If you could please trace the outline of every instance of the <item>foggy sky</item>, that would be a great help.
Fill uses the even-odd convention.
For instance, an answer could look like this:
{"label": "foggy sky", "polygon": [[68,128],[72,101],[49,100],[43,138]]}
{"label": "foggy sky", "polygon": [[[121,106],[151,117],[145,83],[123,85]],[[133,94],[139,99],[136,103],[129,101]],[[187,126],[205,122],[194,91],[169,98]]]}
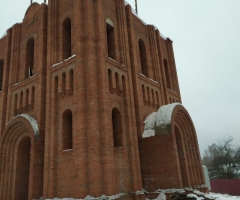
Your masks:
{"label": "foggy sky", "polygon": [[[240,0],[146,0],[138,0],[138,5],[139,17],[148,24],[154,24],[165,37],[169,37],[173,42],[174,51],[182,100],[184,106],[188,111],[191,116],[195,126],[198,138],[201,153],[210,145],[227,135],[233,136],[235,145],[240,145]],[[0,38],[7,29],[17,22],[21,22],[31,1],[15,0],[7,1],[0,0],[0,18],[1,22],[0,31]],[[127,0],[134,7],[135,0]],[[39,0],[35,2],[43,3]]]}

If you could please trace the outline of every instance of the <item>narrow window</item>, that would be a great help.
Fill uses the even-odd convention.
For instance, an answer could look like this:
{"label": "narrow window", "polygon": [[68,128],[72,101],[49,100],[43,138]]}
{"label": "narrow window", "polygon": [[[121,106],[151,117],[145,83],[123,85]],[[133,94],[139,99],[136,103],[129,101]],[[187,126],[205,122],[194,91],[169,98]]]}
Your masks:
{"label": "narrow window", "polygon": [[142,85],[142,90],[143,100],[144,106],[146,104],[146,100],[145,89],[144,85]]}
{"label": "narrow window", "polygon": [[21,91],[20,96],[20,106],[18,107],[22,108],[23,106],[23,91]]}
{"label": "narrow window", "polygon": [[28,40],[26,48],[26,61],[25,74],[25,78],[28,78],[33,76],[34,74],[34,69],[35,71],[34,66],[34,38],[32,37]]}
{"label": "narrow window", "polygon": [[152,88],[151,92],[152,90],[152,104],[153,102],[152,106],[154,107],[155,105],[155,101],[154,92]]}
{"label": "narrow window", "polygon": [[35,99],[34,101],[35,97],[35,86],[33,86],[32,88],[31,101],[31,105],[33,109],[34,107],[34,103]]}
{"label": "narrow window", "polygon": [[62,27],[62,54],[63,60],[68,58],[71,57],[72,53],[71,46],[71,20],[72,19],[68,18],[64,20]]}
{"label": "narrow window", "polygon": [[167,86],[170,90],[171,88],[171,84],[169,71],[168,64],[165,58],[164,60],[164,64],[165,76],[167,84]]}
{"label": "narrow window", "polygon": [[147,60],[146,48],[144,43],[142,39],[139,39],[139,51],[140,55],[141,67],[142,74],[148,77],[149,77],[148,71]]}
{"label": "narrow window", "polygon": [[150,94],[149,87],[147,87],[147,93],[148,101],[148,105],[152,104],[151,103]]}
{"label": "narrow window", "polygon": [[14,115],[18,114],[17,113],[17,108],[18,98],[18,94],[15,94],[15,98],[14,107]]}
{"label": "narrow window", "polygon": [[116,60],[116,55],[115,40],[114,30],[114,26],[111,20],[108,19],[106,22],[106,27],[107,39],[107,43],[108,57],[112,58],[112,59]]}
{"label": "narrow window", "polygon": [[126,85],[125,78],[126,77],[122,76],[123,90],[123,95],[125,98],[126,94]]}
{"label": "narrow window", "polygon": [[117,72],[115,73],[116,87],[116,93],[119,94],[120,93],[119,82],[119,76]]}
{"label": "narrow window", "polygon": [[62,94],[64,95],[65,94],[66,86],[66,75],[64,72],[62,75]]}
{"label": "narrow window", "polygon": [[158,92],[156,91],[157,104],[158,109],[159,107],[159,101]]}
{"label": "narrow window", "polygon": [[54,92],[56,98],[58,94],[58,76],[56,76],[54,80]]}
{"label": "narrow window", "polygon": [[2,91],[3,79],[3,73],[4,61],[2,60],[0,60],[0,91]]}
{"label": "narrow window", "polygon": [[72,68],[69,72],[69,85],[71,90],[73,90],[73,70]]}
{"label": "narrow window", "polygon": [[170,103],[172,103],[172,100],[170,96],[169,99]]}
{"label": "narrow window", "polygon": [[121,115],[119,110],[117,108],[113,108],[112,113],[112,121],[113,135],[114,143],[114,147],[123,147],[122,129],[121,119]]}
{"label": "narrow window", "polygon": [[112,92],[112,87],[113,89],[112,82],[112,72],[109,68],[108,70],[108,75],[109,87],[109,91]]}
{"label": "narrow window", "polygon": [[72,138],[73,140],[72,127],[72,114],[71,110],[67,110],[63,113],[62,122],[62,148],[63,150],[72,149],[73,147]]}
{"label": "narrow window", "polygon": [[27,88],[26,93],[25,106],[27,107],[28,106],[29,92],[29,88],[28,90]]}

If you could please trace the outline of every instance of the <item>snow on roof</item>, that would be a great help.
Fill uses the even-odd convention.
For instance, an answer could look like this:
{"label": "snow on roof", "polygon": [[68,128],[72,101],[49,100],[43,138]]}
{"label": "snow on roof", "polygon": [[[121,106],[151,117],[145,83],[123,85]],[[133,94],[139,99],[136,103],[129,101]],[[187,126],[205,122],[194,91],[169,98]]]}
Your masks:
{"label": "snow on roof", "polygon": [[172,113],[174,109],[177,105],[182,105],[179,103],[171,103],[173,104],[168,104],[160,107],[157,113],[156,120],[156,125],[157,127],[161,126],[165,126],[171,123],[171,121]]}
{"label": "snow on roof", "polygon": [[166,105],[160,107],[158,111],[156,112],[151,113],[149,116],[147,116],[144,122],[145,126],[144,127],[144,131],[142,136],[143,138],[150,137],[160,134],[164,131],[166,134],[167,132],[165,131],[169,131],[168,129],[171,127],[172,113],[174,109],[177,105],[181,105],[182,107],[182,104],[178,103],[174,103]]}
{"label": "snow on roof", "polygon": [[15,116],[11,121],[15,118],[19,116],[23,117],[27,119],[31,125],[34,131],[34,136],[38,136],[39,134],[39,130],[37,121],[31,116],[27,114],[20,114],[16,116]]}
{"label": "snow on roof", "polygon": [[7,31],[6,31],[0,39],[1,39],[7,35]]}

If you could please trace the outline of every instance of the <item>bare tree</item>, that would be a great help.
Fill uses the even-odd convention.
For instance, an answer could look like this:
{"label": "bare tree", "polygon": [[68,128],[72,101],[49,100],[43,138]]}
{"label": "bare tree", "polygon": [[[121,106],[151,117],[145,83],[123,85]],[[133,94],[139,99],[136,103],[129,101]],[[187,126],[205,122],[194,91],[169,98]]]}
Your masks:
{"label": "bare tree", "polygon": [[233,137],[229,136],[228,136],[219,141],[217,145],[215,143],[207,147],[209,148],[204,151],[204,154],[202,158],[202,164],[207,166],[209,171],[209,175],[211,179],[231,179],[240,178],[240,146],[236,147],[232,145]]}

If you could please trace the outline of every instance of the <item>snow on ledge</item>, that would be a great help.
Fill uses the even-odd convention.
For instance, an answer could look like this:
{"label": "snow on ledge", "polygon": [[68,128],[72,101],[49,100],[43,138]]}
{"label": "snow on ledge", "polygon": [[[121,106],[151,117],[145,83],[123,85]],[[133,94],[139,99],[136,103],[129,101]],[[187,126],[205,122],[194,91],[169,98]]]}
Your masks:
{"label": "snow on ledge", "polygon": [[152,137],[156,135],[156,132],[159,132],[159,130],[168,129],[171,124],[172,117],[172,113],[174,109],[177,105],[183,105],[179,103],[173,103],[171,104],[165,105],[160,107],[158,111],[156,112],[151,113],[149,116],[147,116],[144,122],[144,131],[142,136],[143,138]]}
{"label": "snow on ledge", "polygon": [[7,36],[7,33],[6,31],[0,39],[5,38],[3,37]]}
{"label": "snow on ledge", "polygon": [[13,118],[9,123],[14,119],[17,117],[21,116],[22,117],[26,118],[28,120],[32,127],[34,131],[34,136],[38,136],[39,134],[39,130],[37,121],[31,116],[27,114],[20,114],[18,115],[13,117]]}
{"label": "snow on ledge", "polygon": [[141,73],[139,73],[140,75],[158,84],[160,84],[158,82],[148,77]]}
{"label": "snow on ledge", "polygon": [[76,54],[73,54],[73,55],[66,59],[58,63],[53,64],[52,67],[54,67],[61,64],[66,61],[71,59],[72,58],[76,56]]}

